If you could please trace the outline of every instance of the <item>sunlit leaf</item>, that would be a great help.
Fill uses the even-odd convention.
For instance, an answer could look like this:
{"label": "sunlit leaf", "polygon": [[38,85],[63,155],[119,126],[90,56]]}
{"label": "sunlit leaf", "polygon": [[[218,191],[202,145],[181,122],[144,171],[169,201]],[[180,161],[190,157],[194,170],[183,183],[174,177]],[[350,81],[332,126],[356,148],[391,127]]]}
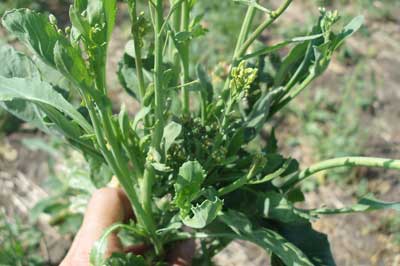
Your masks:
{"label": "sunlit leaf", "polygon": [[200,164],[196,161],[190,161],[185,163],[180,167],[178,177],[176,182],[174,186],[175,190],[175,195],[174,202],[179,209],[181,213],[181,217],[185,218],[190,213],[192,202],[197,196],[201,189],[201,185],[205,178],[205,174],[204,170]]}
{"label": "sunlit leaf", "polygon": [[23,100],[28,102],[50,106],[68,115],[80,125],[86,132],[91,133],[92,131],[92,127],[80,113],[47,83],[36,79],[6,78],[0,76],[0,101],[6,102],[16,100]]}
{"label": "sunlit leaf", "polygon": [[206,227],[209,224],[215,219],[222,209],[223,203],[223,201],[216,197],[215,196],[214,200],[210,200],[208,199],[204,201],[200,204],[191,208],[192,213],[191,217],[187,217],[183,219],[183,223],[187,226],[192,228],[199,229]]}

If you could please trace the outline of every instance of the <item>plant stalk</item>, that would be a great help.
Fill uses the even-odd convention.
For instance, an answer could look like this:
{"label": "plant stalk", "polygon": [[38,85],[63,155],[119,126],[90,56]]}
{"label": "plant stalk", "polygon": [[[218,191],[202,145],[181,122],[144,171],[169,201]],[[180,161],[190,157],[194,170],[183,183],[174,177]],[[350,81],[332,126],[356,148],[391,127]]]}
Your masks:
{"label": "plant stalk", "polygon": [[140,99],[143,100],[145,93],[146,88],[145,87],[144,77],[143,70],[142,55],[140,38],[138,21],[137,16],[137,1],[135,0],[130,0],[129,2],[130,14],[132,22],[132,26],[131,31],[134,47],[135,56],[136,74],[137,75],[139,91],[140,95]]}
{"label": "plant stalk", "polygon": [[289,6],[293,0],[285,0],[285,2],[274,11],[273,11],[269,14],[269,18],[259,25],[255,30],[247,39],[243,44],[239,50],[237,54],[238,58],[242,57],[253,43],[256,39],[257,40],[264,30],[270,26],[273,22],[275,22]]}
{"label": "plant stalk", "polygon": [[[182,77],[181,84],[187,84],[190,80],[190,72],[189,74],[190,68],[189,60],[190,52],[190,40],[187,40],[184,44],[181,50],[182,73]],[[190,15],[190,9],[189,0],[184,0],[182,4],[182,31],[187,32],[189,31]],[[189,88],[185,87],[182,87],[182,107],[183,115],[188,116],[190,111],[189,105],[190,103],[189,92]]]}
{"label": "plant stalk", "polygon": [[163,114],[164,104],[163,79],[163,40],[162,27],[164,19],[163,16],[163,0],[157,0],[155,8],[154,28],[155,34],[155,49],[154,53],[155,59],[154,75],[155,97],[155,117],[156,121],[155,126],[152,143],[152,145],[158,152],[162,151],[160,146],[163,132],[164,124],[164,118]]}
{"label": "plant stalk", "polygon": [[335,168],[342,167],[361,167],[359,166],[382,168],[387,169],[400,170],[400,160],[396,160],[383,158],[371,157],[341,157],[320,162],[313,165],[304,170],[300,171],[296,174],[285,179],[277,180],[277,182],[273,182],[275,186],[285,191],[291,188],[308,177],[313,175],[318,172]]}
{"label": "plant stalk", "polygon": [[254,18],[256,12],[256,8],[253,6],[249,6],[247,10],[239,36],[236,45],[234,52],[233,61],[237,60],[239,58],[238,54],[242,45],[244,43],[250,32],[251,28]]}
{"label": "plant stalk", "polygon": [[272,117],[275,114],[290,102],[302,91],[317,77],[313,74],[311,74],[300,84],[299,84],[293,92],[285,98],[280,101],[279,101],[279,97],[278,100],[279,102],[274,105],[271,109],[268,115],[268,118]]}
{"label": "plant stalk", "polygon": [[252,25],[256,11],[256,8],[253,6],[249,6],[246,13],[244,21],[241,28],[234,52],[231,65],[229,70],[229,74],[225,82],[224,87],[222,93],[222,98],[226,100],[226,98],[230,95],[228,94],[229,84],[231,79],[230,74],[232,70],[232,68],[236,66],[238,58],[240,58],[239,53],[240,47],[241,47],[248,36],[251,30]]}
{"label": "plant stalk", "polygon": [[258,165],[255,163],[254,162],[248,174],[243,176],[236,180],[232,183],[218,190],[218,196],[220,196],[220,197],[230,193],[246,185],[256,173],[256,170]]}
{"label": "plant stalk", "polygon": [[153,184],[155,177],[155,173],[153,167],[150,165],[146,167],[142,182],[141,187],[142,204],[145,212],[151,215],[152,215],[152,190]]}
{"label": "plant stalk", "polygon": [[133,206],[134,211],[138,221],[145,229],[149,224],[145,214],[141,206],[138,198],[129,177],[125,176],[118,167],[116,162],[108,148],[103,136],[101,127],[99,119],[89,99],[86,96],[84,99],[85,103],[88,108],[91,119],[93,123],[95,133],[97,142],[104,157],[108,164],[114,172],[125,191],[129,199]]}
{"label": "plant stalk", "polygon": [[[164,124],[163,109],[164,104],[163,87],[163,41],[162,28],[164,20],[163,15],[164,9],[163,4],[163,0],[157,0],[155,7],[154,29],[155,35],[155,62],[154,75],[155,97],[155,118],[156,120],[152,143],[153,148],[161,154],[161,141],[163,133]],[[155,177],[154,171],[151,166],[147,166],[145,170],[141,186],[142,201],[143,207],[152,224],[155,224],[151,208],[152,202],[152,188]],[[161,255],[163,252],[163,247],[161,242],[155,232],[155,227],[149,233],[157,255]]]}

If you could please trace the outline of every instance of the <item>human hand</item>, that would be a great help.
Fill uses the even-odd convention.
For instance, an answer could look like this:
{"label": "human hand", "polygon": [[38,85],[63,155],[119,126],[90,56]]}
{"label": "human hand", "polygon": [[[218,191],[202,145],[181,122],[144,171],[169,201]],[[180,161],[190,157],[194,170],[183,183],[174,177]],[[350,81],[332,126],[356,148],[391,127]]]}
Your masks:
{"label": "human hand", "polygon": [[[134,216],[130,203],[124,192],[119,189],[109,188],[105,188],[97,191],[93,194],[84,217],[83,223],[75,238],[69,251],[60,266],[89,266],[89,255],[94,244],[101,236],[106,228],[115,223],[126,221]],[[171,266],[190,266],[194,253],[194,242],[185,242],[177,245],[168,254],[169,262]],[[116,234],[111,234],[108,240],[108,246],[106,256],[110,256],[114,252],[122,252],[127,251],[139,254],[144,252],[147,247],[141,246],[130,247],[124,250]]]}

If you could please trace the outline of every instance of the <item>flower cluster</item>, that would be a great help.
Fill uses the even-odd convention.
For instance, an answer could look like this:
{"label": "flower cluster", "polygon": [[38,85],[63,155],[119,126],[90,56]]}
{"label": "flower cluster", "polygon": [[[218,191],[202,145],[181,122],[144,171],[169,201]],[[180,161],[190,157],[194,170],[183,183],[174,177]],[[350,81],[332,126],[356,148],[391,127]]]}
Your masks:
{"label": "flower cluster", "polygon": [[231,94],[233,98],[245,96],[247,95],[250,88],[250,87],[257,77],[258,71],[258,69],[252,68],[248,68],[245,61],[241,61],[238,66],[233,68],[231,72],[231,79],[230,84]]}

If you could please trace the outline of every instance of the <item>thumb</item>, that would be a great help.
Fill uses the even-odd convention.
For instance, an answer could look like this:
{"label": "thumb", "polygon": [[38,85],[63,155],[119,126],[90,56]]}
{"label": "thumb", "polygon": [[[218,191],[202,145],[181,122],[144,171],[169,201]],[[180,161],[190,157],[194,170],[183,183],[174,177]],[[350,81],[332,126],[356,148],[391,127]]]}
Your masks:
{"label": "thumb", "polygon": [[[119,189],[109,188],[105,188],[99,190],[94,193],[88,205],[81,228],[76,236],[70,249],[66,257],[60,266],[88,266],[90,253],[94,244],[102,235],[105,229],[115,223],[123,221],[133,216],[129,201],[123,191]],[[114,252],[121,252],[122,250],[121,244],[116,234],[110,234],[108,241],[108,247],[106,256],[108,256]]]}

